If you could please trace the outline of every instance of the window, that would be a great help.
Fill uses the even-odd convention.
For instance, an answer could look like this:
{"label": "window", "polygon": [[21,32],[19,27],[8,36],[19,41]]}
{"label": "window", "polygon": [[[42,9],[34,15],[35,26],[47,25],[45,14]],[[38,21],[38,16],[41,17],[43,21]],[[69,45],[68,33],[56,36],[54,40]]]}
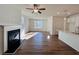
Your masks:
{"label": "window", "polygon": [[44,24],[42,20],[36,20],[34,23],[35,28],[43,28],[43,24]]}

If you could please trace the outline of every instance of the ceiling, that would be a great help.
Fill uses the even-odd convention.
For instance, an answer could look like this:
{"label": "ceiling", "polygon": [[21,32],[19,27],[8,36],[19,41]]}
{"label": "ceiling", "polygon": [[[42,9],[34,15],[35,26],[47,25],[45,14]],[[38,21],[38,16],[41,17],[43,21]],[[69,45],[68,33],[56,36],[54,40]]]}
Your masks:
{"label": "ceiling", "polygon": [[31,4],[25,4],[22,12],[24,15],[31,17],[43,17],[56,16],[67,16],[79,13],[79,4],[40,4],[40,7],[43,7],[47,9],[43,11],[42,12],[41,10],[42,14],[34,13],[33,15],[31,10],[24,9],[27,8],[32,8],[34,6]]}

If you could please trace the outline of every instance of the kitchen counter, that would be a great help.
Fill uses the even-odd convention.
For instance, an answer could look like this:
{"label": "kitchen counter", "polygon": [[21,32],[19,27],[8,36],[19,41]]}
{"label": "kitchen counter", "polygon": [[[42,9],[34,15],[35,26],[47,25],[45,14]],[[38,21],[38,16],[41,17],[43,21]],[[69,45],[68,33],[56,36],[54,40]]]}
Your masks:
{"label": "kitchen counter", "polygon": [[66,31],[59,31],[58,36],[59,39],[64,42],[68,45],[71,46],[71,47],[79,52],[79,34],[75,33],[73,33]]}

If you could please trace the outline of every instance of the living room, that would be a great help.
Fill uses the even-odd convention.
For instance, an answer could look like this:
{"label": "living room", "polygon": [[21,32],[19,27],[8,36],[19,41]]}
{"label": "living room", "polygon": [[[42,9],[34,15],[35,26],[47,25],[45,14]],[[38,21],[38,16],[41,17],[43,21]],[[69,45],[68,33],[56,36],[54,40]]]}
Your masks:
{"label": "living room", "polygon": [[[24,45],[24,47],[26,46],[26,42],[31,39],[29,38],[31,38],[38,34],[39,35],[35,37],[38,38],[34,40],[38,40],[36,41],[38,42],[35,43],[41,43],[39,45],[37,44],[35,46],[40,47],[35,50],[31,51],[32,48],[36,49],[31,44],[31,43],[33,43],[34,46],[34,43],[35,42],[32,42],[30,40],[30,45],[29,43],[27,44],[28,46],[29,50],[25,48],[23,49],[22,52],[25,51],[24,54],[26,55],[27,54],[47,54],[51,55],[49,54],[55,55],[53,54],[61,55],[65,54],[67,55],[71,54],[69,55],[75,54],[75,55],[79,54],[79,52],[78,54],[79,49],[77,45],[78,45],[78,40],[75,41],[75,39],[79,39],[78,35],[79,33],[79,23],[78,25],[79,19],[78,21],[79,17],[78,18],[79,14],[79,10],[78,12],[79,8],[79,5],[78,4],[74,5],[76,4],[3,4],[1,5],[0,6],[0,21],[1,37],[0,46],[1,44],[0,48],[1,46],[0,50],[1,52],[0,54],[6,54],[4,55],[10,54],[14,55],[16,51],[21,49],[23,48],[19,48],[21,47],[19,46],[23,47],[22,44]],[[69,46],[70,46],[67,50],[62,48],[65,47],[63,46],[64,47],[60,46],[56,45],[58,44],[59,40],[61,40],[62,41]],[[45,43],[45,45],[45,47],[42,48],[41,49],[40,45],[42,46],[44,45],[42,45],[43,40],[42,35],[43,35],[44,39],[46,39],[46,41],[44,42],[48,42],[51,41],[52,42],[51,44]],[[46,9],[42,10],[40,9],[40,12],[32,12],[34,11],[33,9],[29,10],[28,8],[45,8]],[[13,44],[11,45],[12,41],[11,43],[9,40],[10,39],[18,39],[17,43],[18,42],[22,42],[20,43],[17,44],[17,45],[13,43]],[[54,40],[54,36],[55,36],[57,42],[55,43],[50,40],[48,41],[47,38]],[[42,32],[44,32],[49,33],[44,35],[45,34]],[[18,53],[21,55],[24,53],[20,53]],[[49,48],[48,50],[48,47],[52,47],[53,48]],[[50,45],[55,45],[54,47]],[[31,47],[29,49],[28,45],[29,46]],[[30,51],[31,52],[26,52],[26,51]],[[11,47],[13,46],[12,45],[15,45],[15,46]],[[67,36],[68,34],[69,36],[69,37]],[[33,40],[35,39],[33,38],[32,40]],[[58,42],[57,39],[58,39],[59,39]],[[23,43],[23,40],[25,42]],[[13,47],[14,47],[16,48],[14,49]],[[71,49],[73,51],[70,51]],[[31,33],[30,35],[28,34]],[[42,41],[39,41],[40,40],[42,40]],[[8,50],[10,49],[11,51]],[[40,13],[41,11],[41,15]],[[40,34],[42,33],[44,34]],[[52,36],[53,38],[51,38]],[[8,43],[10,42],[10,44]],[[61,44],[63,44],[62,42]],[[43,49],[45,48],[47,49]],[[70,50],[68,50],[69,48]],[[35,5],[36,5],[36,6],[34,6]],[[37,7],[36,7],[37,6],[39,6]],[[40,38],[42,39],[39,39]],[[24,44],[24,43],[25,43],[25,45]],[[51,51],[52,50],[54,51]],[[55,51],[57,52],[54,52]],[[63,52],[64,51],[66,52]],[[47,45],[47,47],[46,46]]]}

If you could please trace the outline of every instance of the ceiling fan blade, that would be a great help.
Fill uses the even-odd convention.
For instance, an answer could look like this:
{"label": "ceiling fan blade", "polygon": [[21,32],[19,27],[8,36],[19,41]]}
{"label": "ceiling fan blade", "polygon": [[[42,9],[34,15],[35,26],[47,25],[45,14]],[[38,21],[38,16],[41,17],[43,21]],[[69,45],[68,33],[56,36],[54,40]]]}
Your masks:
{"label": "ceiling fan blade", "polygon": [[41,13],[43,12],[38,11],[38,13],[42,14]]}
{"label": "ceiling fan blade", "polygon": [[39,8],[39,10],[46,10],[46,8]]}
{"label": "ceiling fan blade", "polygon": [[27,8],[25,9],[33,10],[33,8]]}
{"label": "ceiling fan blade", "polygon": [[34,13],[34,11],[31,12]]}

